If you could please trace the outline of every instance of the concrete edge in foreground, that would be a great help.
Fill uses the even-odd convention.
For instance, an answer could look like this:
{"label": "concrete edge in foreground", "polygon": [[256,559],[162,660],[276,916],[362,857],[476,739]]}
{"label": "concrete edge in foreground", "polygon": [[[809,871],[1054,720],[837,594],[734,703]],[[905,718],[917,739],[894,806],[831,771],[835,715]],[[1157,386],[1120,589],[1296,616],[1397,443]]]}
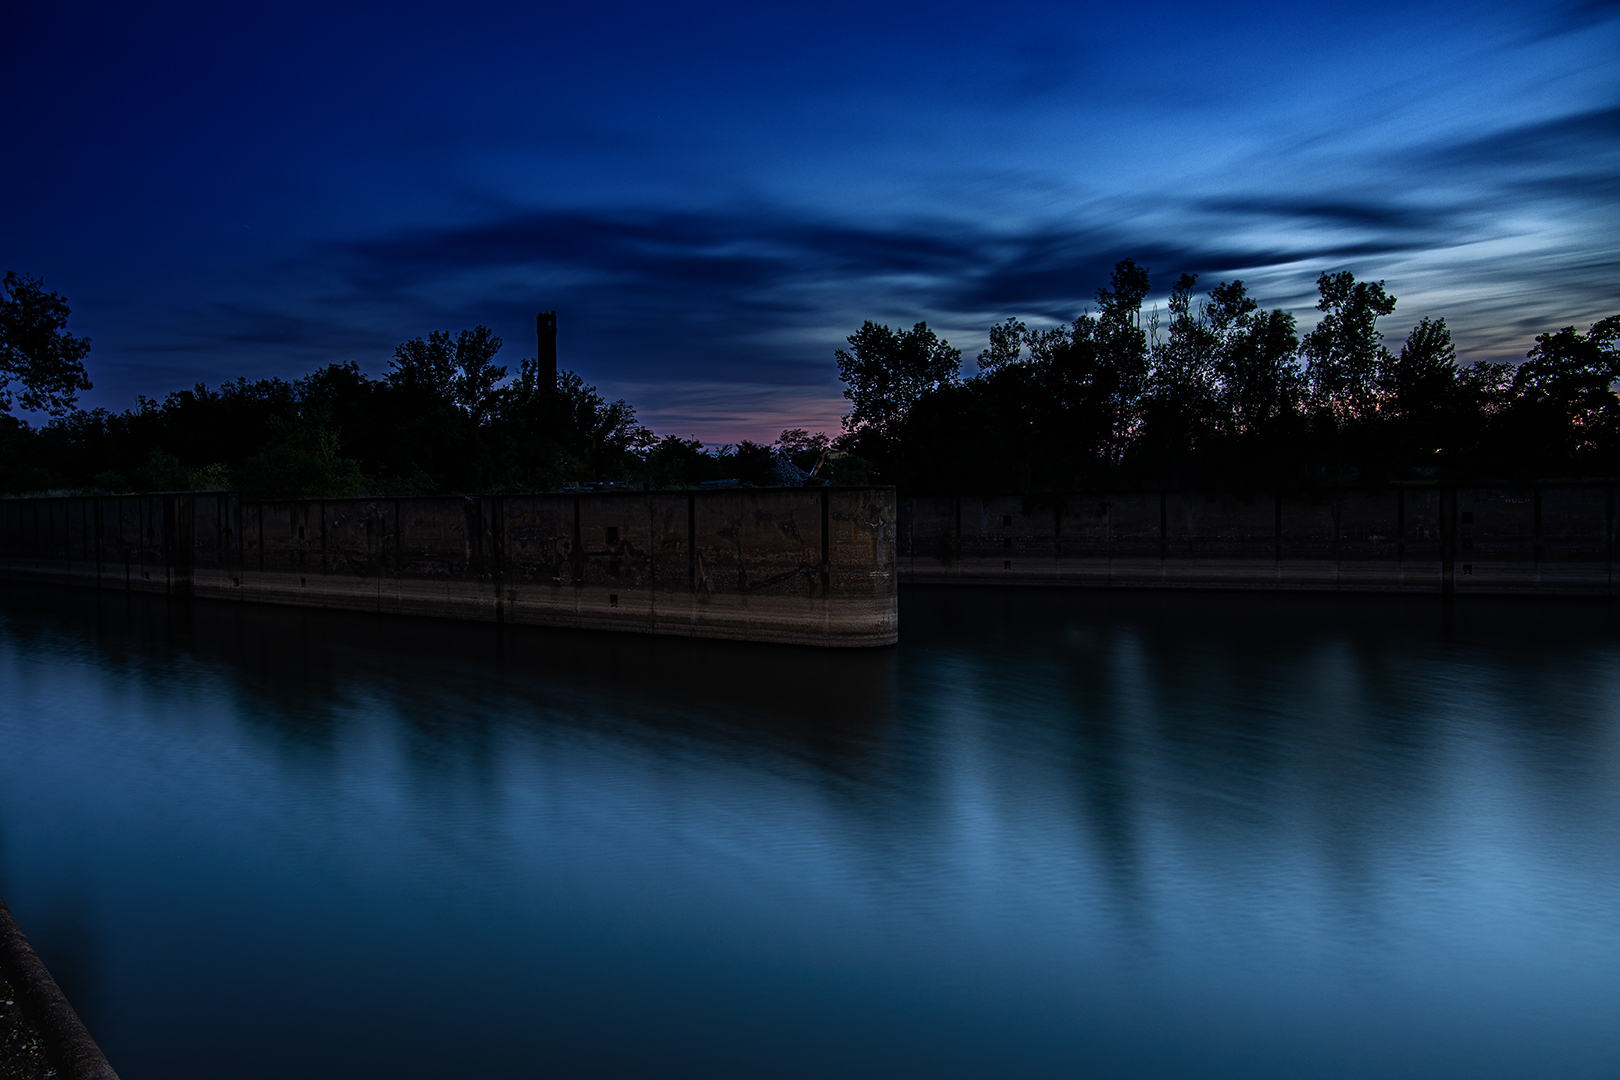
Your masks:
{"label": "concrete edge in foreground", "polygon": [[20,929],[8,907],[0,900],[0,967],[13,987],[24,1012],[43,1035],[54,1063],[68,1080],[117,1080],[117,1075],[73,1008]]}

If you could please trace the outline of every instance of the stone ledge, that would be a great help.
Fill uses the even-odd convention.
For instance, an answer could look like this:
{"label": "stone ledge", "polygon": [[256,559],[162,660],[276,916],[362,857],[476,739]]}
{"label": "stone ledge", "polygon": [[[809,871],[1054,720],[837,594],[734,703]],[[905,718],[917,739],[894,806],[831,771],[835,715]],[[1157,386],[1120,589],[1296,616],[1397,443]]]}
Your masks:
{"label": "stone ledge", "polygon": [[6,1039],[0,1058],[0,1074],[9,1077],[64,1078],[68,1080],[117,1080],[117,1075],[46,968],[35,953],[4,902],[0,900],[0,979],[9,991],[3,999],[15,1003],[15,1016],[0,1016]]}

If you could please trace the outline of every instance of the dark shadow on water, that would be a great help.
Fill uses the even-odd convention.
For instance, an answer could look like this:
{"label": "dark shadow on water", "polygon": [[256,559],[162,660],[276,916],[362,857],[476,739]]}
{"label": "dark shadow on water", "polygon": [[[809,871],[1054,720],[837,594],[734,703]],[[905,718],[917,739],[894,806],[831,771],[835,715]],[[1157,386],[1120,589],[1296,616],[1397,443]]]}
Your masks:
{"label": "dark shadow on water", "polygon": [[423,740],[475,747],[491,725],[590,720],[608,702],[615,724],[634,716],[649,734],[661,730],[687,737],[762,741],[829,762],[858,751],[862,741],[893,712],[894,649],[848,651],[476,623],[205,601],[179,605],[157,596],[5,584],[3,610],[14,634],[35,638],[50,629],[79,641],[95,641],[102,660],[141,678],[176,678],[175,660],[228,670],[240,694],[242,711],[283,739],[315,751],[330,743],[334,725],[358,695],[382,695]]}
{"label": "dark shadow on water", "polygon": [[902,588],[902,634],[905,645],[924,646],[940,642],[1006,643],[1020,647],[1043,642],[1057,644],[1074,629],[1134,628],[1163,644],[1221,635],[1236,643],[1266,647],[1331,639],[1374,644],[1394,640],[1467,642],[1506,647],[1538,648],[1620,637],[1620,604],[1606,599],[1474,596],[1445,600],[1437,596],[1201,591],[1152,591],[920,586]]}

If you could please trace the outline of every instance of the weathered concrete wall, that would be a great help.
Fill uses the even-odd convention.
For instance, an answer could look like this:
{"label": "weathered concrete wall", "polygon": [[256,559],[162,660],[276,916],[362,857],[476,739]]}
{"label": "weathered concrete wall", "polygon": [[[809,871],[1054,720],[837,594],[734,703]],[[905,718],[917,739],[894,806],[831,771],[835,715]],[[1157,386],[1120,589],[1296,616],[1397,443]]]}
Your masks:
{"label": "weathered concrete wall", "polygon": [[1614,590],[1615,486],[1567,484],[1522,489],[1406,487],[1375,493],[1339,490],[1315,499],[1264,496],[1246,499],[1204,494],[1077,494],[1035,503],[1019,496],[900,499],[898,570],[902,581],[1133,587],[1334,590],[1382,592],[1608,595]]}
{"label": "weathered concrete wall", "polygon": [[898,640],[894,492],[886,487],[251,502],[229,492],[4,500],[0,564],[6,577],[197,597],[650,633],[838,646],[884,645]]}

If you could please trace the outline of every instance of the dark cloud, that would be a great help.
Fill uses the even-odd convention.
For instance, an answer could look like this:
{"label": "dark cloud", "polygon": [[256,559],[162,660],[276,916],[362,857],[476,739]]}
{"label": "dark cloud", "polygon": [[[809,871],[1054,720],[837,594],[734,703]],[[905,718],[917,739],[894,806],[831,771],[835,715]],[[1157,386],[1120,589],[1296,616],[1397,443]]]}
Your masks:
{"label": "dark cloud", "polygon": [[805,276],[854,271],[870,275],[933,273],[973,255],[973,241],[947,234],[945,228],[873,229],[834,224],[746,206],[726,213],[666,213],[629,210],[591,213],[562,211],[526,213],[465,227],[414,230],[340,246],[355,285],[366,290],[406,287],[442,274],[502,267],[559,267],[587,271],[601,280],[632,286],[654,283],[679,283],[687,288],[723,288],[755,294]]}
{"label": "dark cloud", "polygon": [[[1464,242],[1487,234],[1503,209],[1524,209],[1534,200],[1574,212],[1583,204],[1600,208],[1602,219],[1613,219],[1609,206],[1620,187],[1620,107],[1607,107],[1515,127],[1419,151],[1389,154],[1371,169],[1379,178],[1338,185],[1352,191],[1336,192],[1328,185],[1309,195],[1257,192],[1206,199],[1195,205],[1217,217],[1250,218],[1306,228],[1321,227],[1360,232],[1360,254],[1393,253]],[[1349,253],[1325,248],[1324,255]]]}
{"label": "dark cloud", "polygon": [[1303,199],[1291,196],[1270,199],[1253,196],[1207,199],[1201,205],[1204,209],[1225,214],[1285,218],[1333,226],[1418,233],[1431,233],[1444,228],[1455,220],[1455,214],[1399,205],[1387,202],[1322,199]]}
{"label": "dark cloud", "polygon": [[1620,0],[1576,0],[1576,2],[1548,5],[1543,9],[1530,14],[1531,25],[1524,39],[1529,42],[1540,42],[1558,35],[1582,32],[1594,26],[1620,17]]}
{"label": "dark cloud", "polygon": [[[556,295],[665,326],[770,315],[789,323],[824,319],[831,298],[865,298],[872,308],[907,306],[921,313],[976,316],[1008,309],[1074,313],[1106,279],[1115,261],[1127,255],[1172,269],[1226,270],[1316,259],[1330,262],[1410,250],[1433,242],[1441,226],[1432,214],[1374,205],[1251,198],[1212,204],[1208,208],[1235,217],[1274,216],[1382,226],[1390,238],[1249,248],[1222,243],[1218,225],[1176,245],[1118,226],[1056,223],[1000,232],[958,221],[934,220],[861,227],[759,207],[678,215],[641,212],[531,212],[460,228],[409,231],[341,246],[337,253],[347,288],[374,301],[383,295],[414,295],[446,280],[522,271]],[[739,334],[761,330],[755,322]]]}
{"label": "dark cloud", "polygon": [[1563,172],[1579,173],[1599,168],[1602,162],[1612,162],[1620,152],[1620,106],[1609,107],[1553,118],[1537,123],[1522,125],[1436,149],[1425,156],[1437,167],[1477,170],[1495,170],[1506,166],[1551,168]]}

